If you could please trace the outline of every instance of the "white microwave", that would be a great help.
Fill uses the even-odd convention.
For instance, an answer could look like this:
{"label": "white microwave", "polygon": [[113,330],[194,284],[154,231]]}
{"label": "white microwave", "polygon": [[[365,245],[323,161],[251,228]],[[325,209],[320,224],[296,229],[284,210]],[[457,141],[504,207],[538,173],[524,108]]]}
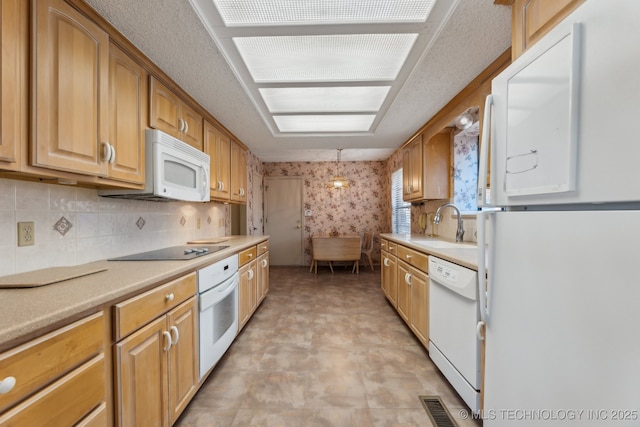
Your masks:
{"label": "white microwave", "polygon": [[210,186],[209,182],[210,170],[210,156],[178,139],[158,130],[147,129],[145,136],[145,188],[135,190],[127,189],[99,190],[98,195],[106,197],[125,198],[158,201],[169,201],[173,200],[197,202],[208,202],[210,198]]}

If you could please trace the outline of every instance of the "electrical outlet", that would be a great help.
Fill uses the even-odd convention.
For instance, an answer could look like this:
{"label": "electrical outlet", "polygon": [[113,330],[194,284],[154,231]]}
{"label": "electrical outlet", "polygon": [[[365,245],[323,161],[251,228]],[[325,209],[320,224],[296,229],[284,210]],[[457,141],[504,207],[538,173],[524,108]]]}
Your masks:
{"label": "electrical outlet", "polygon": [[34,222],[18,222],[18,247],[25,246],[35,245],[35,231]]}

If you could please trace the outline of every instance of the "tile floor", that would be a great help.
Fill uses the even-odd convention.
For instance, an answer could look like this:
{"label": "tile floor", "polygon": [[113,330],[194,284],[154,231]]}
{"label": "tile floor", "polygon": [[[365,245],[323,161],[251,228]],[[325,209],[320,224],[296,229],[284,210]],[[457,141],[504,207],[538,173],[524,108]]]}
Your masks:
{"label": "tile floor", "polygon": [[479,426],[473,422],[458,419],[466,407],[430,360],[427,353],[385,298],[380,288],[380,272],[362,268],[359,275],[351,274],[350,269],[336,268],[333,275],[326,267],[320,267],[317,275],[308,272],[308,267],[271,267],[270,292],[175,425],[180,427],[231,426],[331,426],[432,426],[418,395],[439,395],[460,426]]}

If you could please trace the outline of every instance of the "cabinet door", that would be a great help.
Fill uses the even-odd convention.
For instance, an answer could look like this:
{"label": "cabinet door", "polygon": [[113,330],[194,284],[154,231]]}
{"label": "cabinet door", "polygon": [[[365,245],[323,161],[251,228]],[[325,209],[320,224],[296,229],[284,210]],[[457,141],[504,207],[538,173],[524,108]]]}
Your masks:
{"label": "cabinet door", "polygon": [[204,152],[210,155],[210,197],[219,200],[230,200],[230,139],[211,124],[205,121],[204,124]]}
{"label": "cabinet door", "polygon": [[181,139],[185,142],[201,151],[203,150],[203,117],[190,107],[183,103],[181,103],[181,118],[183,121],[183,130]]}
{"label": "cabinet door", "polygon": [[115,159],[110,165],[109,174],[111,178],[144,185],[145,149],[145,135],[148,99],[147,90],[147,75],[144,69],[115,45],[110,44],[110,65],[109,122],[109,142],[115,150]]}
{"label": "cabinet door", "polygon": [[403,200],[408,201],[411,196],[411,190],[412,182],[411,169],[412,165],[411,160],[411,150],[407,147],[403,152],[402,162],[403,164]]}
{"label": "cabinet door", "polygon": [[197,299],[194,297],[172,311],[167,315],[168,327],[172,337],[172,345],[169,354],[169,405],[171,424],[175,422],[195,393],[198,380],[198,356],[197,352],[198,344],[197,333],[198,329],[197,322],[198,316]]}
{"label": "cabinet door", "polygon": [[28,3],[23,0],[2,0],[0,4],[0,33],[2,49],[1,58],[0,92],[2,96],[2,106],[0,112],[0,129],[2,129],[0,137],[0,169],[16,170],[20,168],[22,159],[20,155],[22,144],[27,144],[28,106],[27,87],[28,75]]}
{"label": "cabinet door", "polygon": [[269,264],[268,251],[259,256],[257,260],[257,304],[260,304],[265,297],[268,292],[269,288]]}
{"label": "cabinet door", "polygon": [[429,286],[427,275],[419,270],[410,267],[411,279],[410,277],[411,287],[411,317],[410,327],[424,346],[428,346],[428,326]]}
{"label": "cabinet door", "polygon": [[421,192],[421,198],[428,199],[449,199],[450,183],[451,178],[449,173],[451,165],[451,135],[450,131],[446,130],[435,135],[423,144],[424,168],[423,180]]}
{"label": "cabinet door", "polygon": [[246,202],[246,154],[244,149],[236,143],[232,141],[231,146],[231,201]]}
{"label": "cabinet door", "polygon": [[169,425],[167,404],[168,400],[167,355],[170,345],[170,338],[166,335],[166,317],[162,316],[122,341],[115,346],[116,388],[117,407],[120,411],[116,415],[120,427],[133,427],[145,425],[164,427]]}
{"label": "cabinet door", "polygon": [[254,260],[242,266],[239,270],[239,330],[241,330],[250,318],[256,305],[256,261]]}
{"label": "cabinet door", "polygon": [[418,198],[422,195],[423,181],[423,177],[422,173],[423,169],[423,148],[422,137],[419,137],[418,141],[414,142],[411,147],[410,151],[411,173],[410,172],[411,186],[410,197],[413,199]]}
{"label": "cabinet door", "polygon": [[397,307],[398,301],[397,267],[396,257],[384,252],[382,254],[383,258],[381,272],[382,276],[382,287],[385,294],[394,307]]}
{"label": "cabinet door", "polygon": [[181,102],[177,96],[154,78],[150,77],[150,127],[161,130],[177,138],[181,138],[182,123],[180,114]]}
{"label": "cabinet door", "polygon": [[515,0],[512,9],[513,24],[512,56],[514,60],[539,40],[551,29],[581,4],[586,0]]}
{"label": "cabinet door", "polygon": [[398,260],[397,267],[397,285],[398,289],[397,294],[398,297],[397,302],[397,311],[407,324],[410,324],[411,306],[411,267],[403,261]]}
{"label": "cabinet door", "polygon": [[54,169],[101,176],[107,176],[108,166],[101,155],[103,145],[108,139],[108,113],[109,39],[107,33],[63,0],[40,0],[33,3],[34,56],[33,102],[32,117],[34,125],[32,159],[33,165]]}

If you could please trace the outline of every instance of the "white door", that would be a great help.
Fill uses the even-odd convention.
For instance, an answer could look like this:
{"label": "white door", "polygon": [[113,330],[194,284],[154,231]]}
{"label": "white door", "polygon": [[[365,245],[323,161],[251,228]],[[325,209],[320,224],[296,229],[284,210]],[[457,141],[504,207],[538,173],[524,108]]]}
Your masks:
{"label": "white door", "polygon": [[269,237],[270,265],[303,265],[303,180],[299,177],[266,177],[265,182],[265,232]]}
{"label": "white door", "polygon": [[264,234],[263,214],[264,210],[263,201],[263,176],[258,174],[253,174],[252,210],[253,235],[260,236]]}

